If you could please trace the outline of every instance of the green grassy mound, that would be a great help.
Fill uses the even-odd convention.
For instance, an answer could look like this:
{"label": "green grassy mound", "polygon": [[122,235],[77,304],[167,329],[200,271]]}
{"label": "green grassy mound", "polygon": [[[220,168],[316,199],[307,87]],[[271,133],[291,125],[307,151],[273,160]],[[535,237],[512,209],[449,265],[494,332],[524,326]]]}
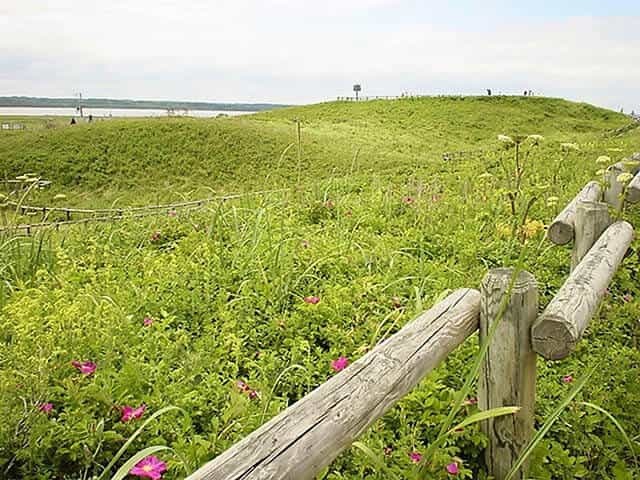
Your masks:
{"label": "green grassy mound", "polygon": [[[599,167],[594,162],[599,155],[610,155],[612,163],[640,149],[640,132],[635,128],[617,136],[608,132],[626,125],[626,118],[612,112],[558,100],[503,98],[438,99],[352,104],[333,103],[290,109],[243,118],[207,120],[159,119],[115,121],[0,136],[0,157],[11,176],[34,170],[55,181],[51,192],[38,192],[30,201],[47,203],[54,192],[63,192],[77,205],[107,204],[119,195],[128,203],[205,193],[205,186],[225,190],[301,184],[285,192],[212,204],[197,212],[69,228],[28,239],[0,237],[0,430],[0,478],[87,478],[97,475],[146,417],[171,404],[182,408],[149,425],[124,456],[150,445],[170,445],[176,453],[158,453],[170,463],[165,479],[181,478],[243,437],[333,375],[330,362],[341,355],[354,361],[453,288],[477,286],[488,268],[511,265],[526,247],[525,266],[538,280],[542,307],[549,301],[568,275],[570,250],[547,244],[536,220],[547,224]],[[640,311],[639,262],[636,243],[575,355],[557,364],[539,360],[536,417],[538,427],[572,387],[560,380],[567,374],[579,379],[592,365],[601,365],[579,398],[609,410],[635,439],[640,433],[638,318]],[[477,350],[475,336],[359,439],[384,461],[383,470],[357,449],[347,450],[323,475],[324,480],[415,478],[409,453],[423,451],[433,441]],[[602,414],[573,403],[533,455],[533,479],[636,478],[640,473],[621,434]],[[461,463],[461,478],[484,478],[481,454],[485,439],[476,427],[469,427],[451,437],[431,461],[431,478],[450,478],[443,467],[454,460]],[[497,134],[544,134],[541,144],[523,143],[526,172],[513,217],[505,194],[513,190],[513,151],[496,140]],[[121,406],[148,406],[142,420],[122,421]],[[281,155],[295,139],[294,118],[303,121],[300,170],[295,146]],[[443,151],[482,150],[482,154],[444,162]],[[96,362],[96,372],[85,377],[70,364],[73,360]],[[525,229],[518,229],[526,204],[534,197]],[[236,387],[240,379],[258,394],[251,397]],[[622,215],[640,226],[640,216],[633,208]],[[524,246],[512,234],[513,228],[527,237]],[[460,419],[478,409],[471,403],[460,414]],[[303,301],[308,296],[320,297],[316,305]],[[48,414],[39,408],[48,402],[54,406]],[[574,142],[579,150],[560,145]]]}

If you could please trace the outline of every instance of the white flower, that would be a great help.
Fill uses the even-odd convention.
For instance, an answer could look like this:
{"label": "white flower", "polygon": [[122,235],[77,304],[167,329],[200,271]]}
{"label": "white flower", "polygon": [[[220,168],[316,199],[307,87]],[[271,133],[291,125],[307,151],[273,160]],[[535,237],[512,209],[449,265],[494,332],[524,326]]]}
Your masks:
{"label": "white flower", "polygon": [[618,183],[627,184],[634,178],[633,174],[626,172],[619,174],[616,179]]}
{"label": "white flower", "polygon": [[573,150],[578,151],[580,150],[577,144],[573,143],[561,143],[561,147],[563,151]]}
{"label": "white flower", "polygon": [[498,135],[498,140],[504,143],[509,144],[513,144],[515,143],[513,139],[511,137],[504,135]]}

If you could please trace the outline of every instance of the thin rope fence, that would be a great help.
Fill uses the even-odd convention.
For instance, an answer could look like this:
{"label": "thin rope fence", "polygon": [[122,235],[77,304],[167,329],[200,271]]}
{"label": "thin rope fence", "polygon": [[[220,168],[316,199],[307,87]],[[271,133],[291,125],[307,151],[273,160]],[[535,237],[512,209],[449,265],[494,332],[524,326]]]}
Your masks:
{"label": "thin rope fence", "polygon": [[[30,212],[41,212],[45,219],[51,213],[64,213],[68,216],[66,220],[10,225],[0,227],[0,232],[22,232],[29,236],[35,230],[45,228],[53,228],[57,230],[62,226],[66,226],[98,222],[105,222],[139,218],[167,213],[178,210],[187,211],[192,211],[214,202],[222,202],[230,200],[274,193],[280,193],[291,190],[289,188],[267,190],[209,197],[203,199],[167,204],[149,205],[137,207],[133,207],[102,209],[85,209],[61,207],[56,207],[21,205],[17,202],[11,201],[5,202],[5,207],[10,206],[25,213]],[[72,220],[70,214],[91,214],[91,217]]]}

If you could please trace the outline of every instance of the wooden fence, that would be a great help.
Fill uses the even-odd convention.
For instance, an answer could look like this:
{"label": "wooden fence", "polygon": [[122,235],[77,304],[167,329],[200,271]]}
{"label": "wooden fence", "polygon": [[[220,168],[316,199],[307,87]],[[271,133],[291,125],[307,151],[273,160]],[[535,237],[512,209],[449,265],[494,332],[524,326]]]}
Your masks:
{"label": "wooden fence", "polygon": [[[12,200],[4,201],[4,208],[10,208],[23,215],[42,215],[42,222],[0,226],[0,233],[5,232],[20,233],[28,235],[39,229],[50,228],[58,229],[64,226],[83,224],[97,222],[106,222],[139,218],[155,215],[165,215],[179,211],[192,211],[214,202],[222,202],[245,197],[284,192],[290,190],[288,189],[258,191],[220,196],[215,196],[196,200],[167,204],[157,204],[134,207],[96,209],[65,207],[39,206],[26,205]],[[66,220],[48,221],[50,214],[63,214]]]}
{"label": "wooden fence", "polygon": [[[572,352],[586,329],[632,241],[634,228],[624,220],[612,223],[608,213],[609,204],[600,203],[601,194],[618,205],[614,192],[621,191],[611,167],[611,183],[604,193],[596,183],[589,183],[556,218],[547,232],[549,240],[560,245],[574,241],[571,273],[556,295],[539,317],[536,279],[531,273],[502,268],[489,271],[478,289],[463,289],[456,291],[424,313],[361,358],[189,476],[187,480],[301,480],[312,479],[451,353],[479,328],[481,342],[487,340],[490,329],[496,329],[484,359],[478,382],[479,407],[483,410],[505,406],[522,407],[514,416],[499,417],[486,421],[482,427],[488,437],[485,459],[488,473],[498,480],[503,480],[534,431],[536,353],[550,360],[563,359]],[[501,317],[499,312],[504,296],[511,291]],[[526,464],[515,478],[526,479]],[[629,197],[638,198],[640,193],[628,189]],[[633,179],[640,186],[640,177]]]}
{"label": "wooden fence", "polygon": [[19,123],[4,123],[0,124],[0,130],[3,131],[22,130],[26,129],[26,125]]}

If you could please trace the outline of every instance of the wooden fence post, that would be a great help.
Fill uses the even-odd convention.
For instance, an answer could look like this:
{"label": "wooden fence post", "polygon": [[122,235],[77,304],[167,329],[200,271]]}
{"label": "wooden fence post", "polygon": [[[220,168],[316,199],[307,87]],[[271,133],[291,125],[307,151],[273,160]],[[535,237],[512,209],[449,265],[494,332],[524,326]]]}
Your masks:
{"label": "wooden fence post", "polygon": [[[479,379],[479,408],[485,410],[505,406],[517,406],[522,408],[517,414],[484,421],[483,430],[490,440],[484,456],[488,472],[497,480],[504,480],[521,451],[532,437],[534,430],[534,418],[536,367],[536,357],[531,345],[531,327],[537,315],[538,298],[535,277],[526,271],[519,272],[511,293],[511,297],[501,319],[496,318],[513,277],[515,269],[502,268],[492,270],[485,276],[481,288],[480,341],[484,342],[493,323],[499,321],[485,357]],[[514,478],[518,480],[526,479],[526,464]]]}
{"label": "wooden fence post", "polygon": [[572,272],[611,223],[609,212],[608,204],[601,202],[586,201],[582,200],[578,202],[576,209],[575,228],[575,239],[572,254],[571,270]]}

